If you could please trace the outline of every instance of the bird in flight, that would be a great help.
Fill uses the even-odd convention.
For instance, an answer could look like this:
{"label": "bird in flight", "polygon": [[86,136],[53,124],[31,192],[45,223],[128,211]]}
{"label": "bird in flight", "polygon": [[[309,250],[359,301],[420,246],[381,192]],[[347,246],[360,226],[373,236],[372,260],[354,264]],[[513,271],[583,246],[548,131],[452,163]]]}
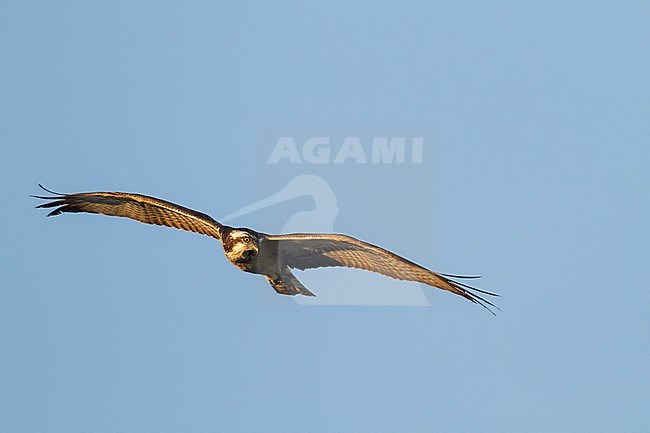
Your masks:
{"label": "bird in flight", "polygon": [[143,223],[171,227],[213,237],[221,242],[226,257],[233,265],[245,272],[263,275],[278,294],[314,296],[292,273],[292,269],[304,270],[325,267],[349,267],[378,273],[395,279],[417,282],[454,293],[484,307],[493,314],[496,306],[481,295],[498,296],[497,294],[485,291],[454,280],[451,278],[478,278],[436,273],[385,249],[343,234],[298,233],[271,235],[244,228],[236,228],[221,224],[206,214],[160,199],[138,194],[119,192],[90,192],[63,194],[51,191],[39,184],[41,188],[53,196],[32,196],[39,199],[50,200],[36,208],[54,208],[47,217],[67,213],[92,213],[129,218]]}

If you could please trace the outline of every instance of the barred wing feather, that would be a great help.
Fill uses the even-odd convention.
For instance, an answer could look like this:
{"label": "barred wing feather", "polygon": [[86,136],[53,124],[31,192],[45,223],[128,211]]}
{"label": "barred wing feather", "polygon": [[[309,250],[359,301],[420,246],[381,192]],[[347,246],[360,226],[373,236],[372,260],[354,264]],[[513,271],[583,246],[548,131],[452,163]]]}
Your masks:
{"label": "barred wing feather", "polygon": [[452,280],[449,275],[433,272],[413,262],[387,250],[349,236],[340,234],[319,234],[298,233],[281,235],[265,235],[266,241],[277,242],[277,249],[279,258],[290,267],[302,270],[323,267],[347,267],[365,270],[377,273],[397,279],[418,282],[457,294],[488,309],[496,306],[477,293],[492,296],[498,295]]}
{"label": "barred wing feather", "polygon": [[220,230],[222,226],[208,215],[201,213],[167,201],[144,195],[119,192],[91,192],[68,194],[61,194],[50,191],[39,185],[43,189],[55,196],[34,196],[35,198],[52,200],[36,207],[41,208],[56,208],[47,215],[54,216],[63,213],[73,213],[82,212],[129,218],[143,223],[171,227],[221,239]]}

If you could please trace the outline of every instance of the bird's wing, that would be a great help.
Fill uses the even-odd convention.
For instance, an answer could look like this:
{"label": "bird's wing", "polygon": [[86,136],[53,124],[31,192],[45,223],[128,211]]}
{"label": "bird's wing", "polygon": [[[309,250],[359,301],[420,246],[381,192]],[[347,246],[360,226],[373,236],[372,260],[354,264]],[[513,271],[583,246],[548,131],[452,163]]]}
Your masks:
{"label": "bird's wing", "polygon": [[47,215],[50,216],[58,215],[62,213],[74,213],[81,212],[101,214],[129,218],[144,223],[171,227],[221,239],[220,230],[222,226],[208,215],[183,207],[167,201],[143,195],[119,192],[89,192],[69,194],[61,194],[50,191],[39,184],[41,188],[55,196],[33,196],[33,197],[52,201],[37,206],[37,208],[48,208],[57,207]]}
{"label": "bird's wing", "polygon": [[[436,273],[387,250],[382,248],[343,234],[319,234],[297,233],[280,235],[265,235],[265,242],[277,242],[277,253],[280,259],[289,267],[302,270],[323,267],[334,267],[338,266],[355,268],[374,272],[397,279],[418,282],[454,293],[481,305],[491,311],[489,307],[499,308],[482,297],[478,293],[493,296],[499,296],[493,293],[487,292],[450,279],[450,275]],[[453,276],[459,278],[464,278],[459,276]]]}

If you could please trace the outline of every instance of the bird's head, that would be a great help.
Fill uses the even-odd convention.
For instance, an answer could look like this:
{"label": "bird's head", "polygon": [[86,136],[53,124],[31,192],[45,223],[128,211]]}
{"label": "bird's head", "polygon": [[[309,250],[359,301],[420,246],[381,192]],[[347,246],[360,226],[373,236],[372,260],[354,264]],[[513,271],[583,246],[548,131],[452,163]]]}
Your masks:
{"label": "bird's head", "polygon": [[259,239],[256,233],[247,229],[233,229],[228,232],[222,240],[223,249],[228,260],[237,266],[239,264],[245,264],[251,262],[258,253],[259,251]]}

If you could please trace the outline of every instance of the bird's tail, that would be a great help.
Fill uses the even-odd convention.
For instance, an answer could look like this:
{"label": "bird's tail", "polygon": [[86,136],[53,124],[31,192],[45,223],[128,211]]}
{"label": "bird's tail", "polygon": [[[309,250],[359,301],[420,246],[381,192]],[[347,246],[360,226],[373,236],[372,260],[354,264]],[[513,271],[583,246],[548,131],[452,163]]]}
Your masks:
{"label": "bird's tail", "polygon": [[300,294],[306,296],[315,297],[316,295],[306,288],[295,276],[292,272],[288,272],[291,274],[287,276],[283,274],[283,277],[285,280],[292,288],[295,292],[294,294]]}
{"label": "bird's tail", "polygon": [[277,293],[292,296],[299,294],[306,296],[315,297],[315,295],[304,286],[295,276],[288,267],[285,266],[281,271],[281,275],[274,278],[268,275],[265,277]]}

